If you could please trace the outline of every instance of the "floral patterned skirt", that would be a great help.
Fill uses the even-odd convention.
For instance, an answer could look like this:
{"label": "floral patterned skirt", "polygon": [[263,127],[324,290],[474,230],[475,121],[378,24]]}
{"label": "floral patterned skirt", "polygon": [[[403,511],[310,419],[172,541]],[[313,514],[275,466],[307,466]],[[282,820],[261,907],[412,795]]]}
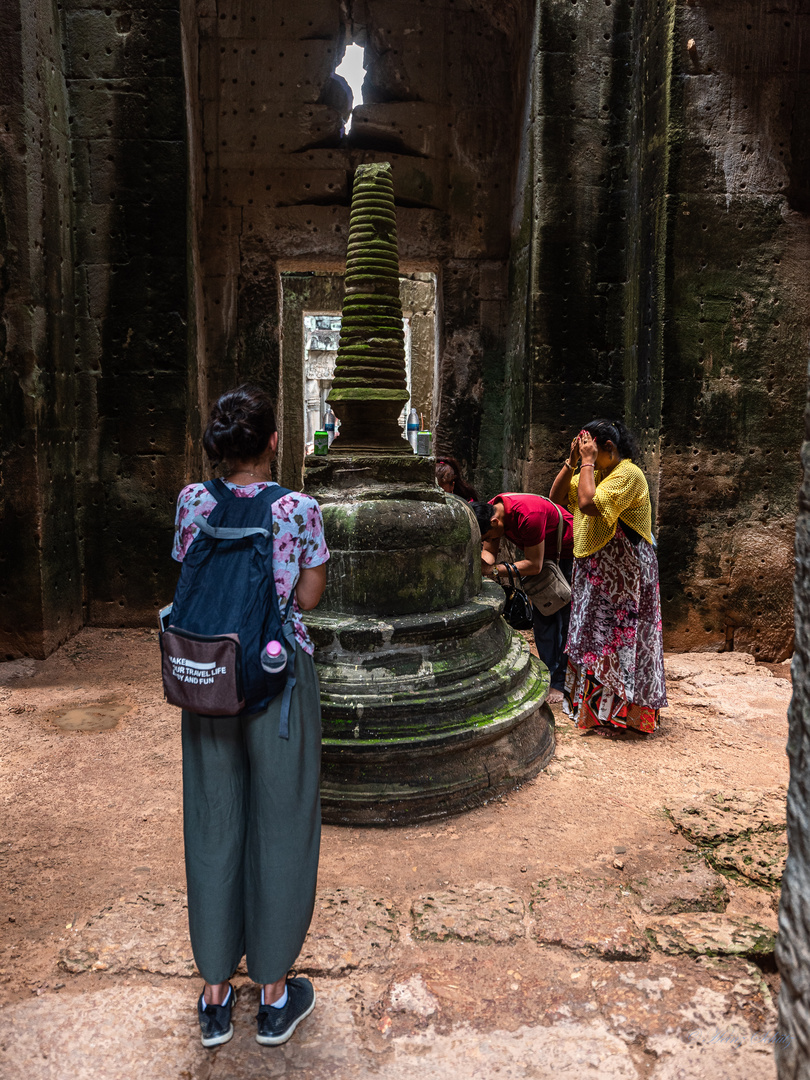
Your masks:
{"label": "floral patterned skirt", "polygon": [[659,709],[667,705],[663,659],[662,630],[657,562],[654,547],[643,539],[634,546],[619,526],[614,537],[598,552],[575,560],[570,628],[567,645],[569,664],[566,677],[564,711],[583,729],[599,726],[654,731],[658,724]]}

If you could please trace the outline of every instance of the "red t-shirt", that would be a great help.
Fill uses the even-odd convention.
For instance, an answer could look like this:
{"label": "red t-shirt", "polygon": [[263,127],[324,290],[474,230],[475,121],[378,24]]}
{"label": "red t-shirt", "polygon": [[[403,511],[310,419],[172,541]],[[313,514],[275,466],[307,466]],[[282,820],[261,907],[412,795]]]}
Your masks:
{"label": "red t-shirt", "polygon": [[490,505],[500,500],[504,506],[504,536],[524,551],[528,547],[534,546],[545,540],[544,559],[554,559],[556,555],[556,541],[559,518],[557,510],[561,511],[564,520],[561,558],[573,558],[573,517],[569,511],[540,496],[520,493],[503,493],[490,500]]}

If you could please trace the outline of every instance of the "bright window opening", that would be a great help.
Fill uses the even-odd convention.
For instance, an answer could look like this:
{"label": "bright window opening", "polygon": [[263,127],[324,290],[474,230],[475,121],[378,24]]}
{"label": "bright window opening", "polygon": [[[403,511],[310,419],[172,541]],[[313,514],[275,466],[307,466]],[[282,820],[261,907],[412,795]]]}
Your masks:
{"label": "bright window opening", "polygon": [[[353,97],[353,108],[363,102],[362,87],[365,75],[364,58],[364,49],[356,44],[349,44],[346,48],[344,58],[334,73],[345,79],[351,89]],[[346,134],[351,129],[352,119],[350,114],[345,127]]]}

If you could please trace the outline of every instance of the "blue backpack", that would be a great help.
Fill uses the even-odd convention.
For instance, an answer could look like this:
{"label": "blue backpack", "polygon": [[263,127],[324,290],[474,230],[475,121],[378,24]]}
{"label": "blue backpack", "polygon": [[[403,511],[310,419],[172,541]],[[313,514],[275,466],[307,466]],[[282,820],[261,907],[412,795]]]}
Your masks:
{"label": "blue backpack", "polygon": [[[218,502],[207,519],[200,515],[193,520],[199,530],[183,560],[167,628],[160,635],[164,691],[170,703],[202,715],[233,716],[259,712],[283,691],[279,736],[289,738],[289,705],[295,681],[295,635],[290,615],[294,591],[281,615],[273,572],[273,526],[272,503],[290,492],[274,484],[252,497],[238,497],[219,478],[203,485]],[[261,665],[261,653],[268,640],[280,640],[287,650],[287,667],[278,674],[268,674]]]}

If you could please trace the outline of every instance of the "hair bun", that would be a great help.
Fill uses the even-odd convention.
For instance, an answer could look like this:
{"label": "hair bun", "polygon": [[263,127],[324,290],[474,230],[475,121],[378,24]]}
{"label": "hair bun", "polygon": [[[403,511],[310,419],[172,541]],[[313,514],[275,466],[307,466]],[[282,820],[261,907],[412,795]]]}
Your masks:
{"label": "hair bun", "polygon": [[225,460],[236,462],[256,460],[266,451],[271,435],[277,430],[273,405],[267,393],[257,386],[245,384],[222,395],[212,406],[207,427],[203,437],[203,444],[210,461],[215,465]]}

